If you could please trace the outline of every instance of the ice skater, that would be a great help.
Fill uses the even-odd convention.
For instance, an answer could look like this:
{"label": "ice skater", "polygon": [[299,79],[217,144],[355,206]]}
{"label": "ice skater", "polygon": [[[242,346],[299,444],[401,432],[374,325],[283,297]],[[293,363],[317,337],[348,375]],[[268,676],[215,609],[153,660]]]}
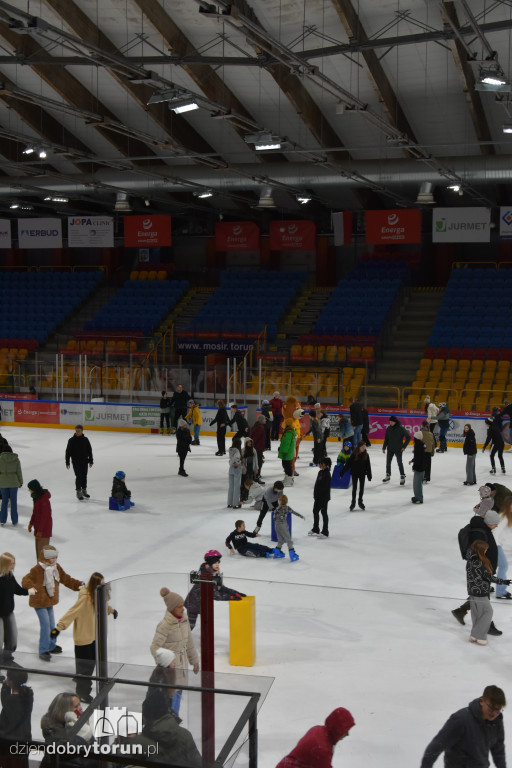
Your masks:
{"label": "ice skater", "polygon": [[492,443],[492,449],[490,455],[491,468],[490,473],[496,475],[495,456],[497,452],[501,468],[502,473],[506,472],[503,456],[504,446],[504,440],[498,423],[496,423],[494,417],[491,416],[484,421],[488,427],[486,439],[481,453],[485,453],[486,447]]}
{"label": "ice skater", "polygon": [[263,495],[262,503],[256,526],[254,529],[254,533],[259,533],[265,517],[271,507],[273,511],[277,507],[279,499],[283,494],[284,488],[284,484],[280,481],[276,481],[273,486],[268,488]]}
{"label": "ice skater", "polygon": [[281,459],[283,470],[285,474],[283,481],[285,485],[293,485],[294,481],[293,476],[293,461],[295,458],[297,435],[293,425],[293,419],[287,418],[284,422],[285,425],[282,433],[281,440],[278,451],[278,458]]}
{"label": "ice skater", "polygon": [[37,479],[29,481],[27,487],[30,492],[33,502],[33,512],[28,527],[28,532],[34,531],[36,554],[36,560],[39,560],[42,551],[50,542],[53,526],[51,505],[50,500],[51,496],[50,492],[42,487]]}
{"label": "ice skater", "polygon": [[[197,618],[201,611],[201,587],[200,583],[195,583],[191,589],[185,600],[185,606],[188,612],[189,621],[191,630],[195,627]],[[210,550],[204,554],[204,561],[199,568],[199,572],[202,578],[212,575],[216,573],[220,573],[220,562],[222,557],[221,553],[216,550]],[[213,587],[213,596],[216,601],[238,601],[247,595],[239,591],[229,588],[223,584],[215,584]]]}
{"label": "ice skater", "polygon": [[14,600],[14,595],[24,596],[35,595],[37,591],[34,587],[26,588],[20,586],[14,576],[15,558],[11,553],[5,552],[0,555],[0,660],[4,662],[10,662],[17,645],[17,627],[14,612],[15,605]]}
{"label": "ice skater", "polygon": [[355,724],[353,717],[347,709],[340,707],[331,712],[325,720],[325,724],[312,727],[299,741],[292,751],[278,763],[277,768],[331,768],[335,747],[337,743],[349,735],[349,731]]}
{"label": "ice skater", "polygon": [[189,409],[185,418],[188,423],[192,424],[194,437],[192,445],[199,446],[201,441],[199,439],[202,422],[202,414],[198,404],[193,400],[189,400],[188,405]]}
{"label": "ice skater", "polygon": [[489,596],[491,582],[501,585],[510,585],[510,580],[497,578],[493,574],[493,568],[486,554],[489,547],[488,543],[480,539],[471,544],[466,554],[466,563],[467,583],[472,621],[472,627],[469,641],[481,645],[487,645],[487,635],[492,621],[493,611]]}
{"label": "ice skater", "polygon": [[160,434],[164,434],[164,420],[166,425],[168,435],[171,434],[170,418],[171,402],[170,398],[168,397],[167,393],[164,389],[161,393],[161,397],[159,405],[160,413]]}
{"label": "ice skater", "polygon": [[[328,504],[330,500],[331,480],[331,459],[325,456],[319,460],[319,471],[315,483],[313,494],[314,499],[313,510],[313,528],[309,531],[308,535],[318,535],[319,538],[327,538],[329,534]],[[319,524],[320,513],[322,517],[322,531],[320,531]]]}
{"label": "ice skater", "polygon": [[355,450],[348,459],[340,472],[340,477],[350,470],[352,481],[352,498],[350,507],[350,511],[354,511],[356,500],[357,488],[359,485],[358,505],[361,510],[365,510],[363,499],[366,478],[370,483],[372,479],[371,462],[364,440],[360,440]]}
{"label": "ice skater", "polygon": [[463,453],[466,457],[466,481],[464,481],[464,485],[475,485],[477,481],[475,468],[477,449],[475,433],[470,424],[465,424],[463,431],[464,438],[463,449]]}
{"label": "ice skater", "polygon": [[126,488],[126,475],[124,471],[118,470],[113,478],[111,493],[111,497],[117,501],[119,510],[128,509],[136,505],[131,500],[131,491]]}
{"label": "ice skater", "polygon": [[228,460],[229,464],[228,477],[228,487],[227,508],[240,508],[240,494],[242,474],[242,448],[240,438],[235,436],[232,440],[232,444],[228,452]]}
{"label": "ice skater", "polygon": [[391,466],[393,457],[397,458],[396,459],[400,474],[400,485],[405,485],[406,478],[403,463],[402,455],[412,438],[396,416],[392,415],[389,420],[389,425],[386,429],[384,442],[382,452],[386,454],[386,474],[383,483],[388,483],[391,478]]}
{"label": "ice skater", "polygon": [[423,440],[423,431],[416,431],[414,435],[413,457],[408,463],[413,466],[413,490],[414,494],[410,501],[415,504],[423,504],[423,482],[425,470],[425,460],[426,446]]}
{"label": "ice skater", "polygon": [[287,519],[287,515],[290,513],[299,517],[305,520],[305,517],[288,506],[288,497],[284,494],[280,497],[278,505],[273,512],[274,525],[278,541],[273,553],[273,558],[281,558],[285,556],[282,550],[283,544],[287,544],[289,552],[289,557],[292,562],[299,560],[299,555],[296,553]]}
{"label": "ice skater", "polygon": [[68,441],[65,454],[65,459],[66,467],[69,471],[71,460],[75,477],[76,494],[78,500],[82,500],[91,496],[87,493],[87,482],[88,468],[92,468],[93,464],[93,457],[92,448],[89,440],[84,434],[83,426],[79,424],[75,428],[75,434]]}
{"label": "ice skater", "polygon": [[189,426],[185,420],[180,417],[177,422],[176,439],[176,451],[179,457],[179,469],[178,474],[184,477],[188,477],[188,473],[185,471],[184,464],[192,443],[192,438],[189,430]]}
{"label": "ice skater", "polygon": [[243,556],[254,557],[270,557],[273,552],[272,548],[259,544],[247,541],[247,537],[251,538],[260,537],[257,533],[246,531],[245,523],[242,519],[235,522],[235,530],[227,537],[225,542],[226,546],[230,551],[230,555],[237,553]]}

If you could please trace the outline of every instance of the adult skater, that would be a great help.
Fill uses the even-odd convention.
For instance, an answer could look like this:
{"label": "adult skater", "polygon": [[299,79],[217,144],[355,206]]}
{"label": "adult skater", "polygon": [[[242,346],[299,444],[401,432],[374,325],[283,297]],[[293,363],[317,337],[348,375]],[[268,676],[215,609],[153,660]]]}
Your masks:
{"label": "adult skater", "polygon": [[280,425],[283,418],[282,408],[283,404],[279,391],[275,391],[269,404],[272,412],[273,418],[272,425],[271,440],[279,440]]}
{"label": "adult skater", "polygon": [[160,434],[164,434],[164,420],[166,425],[167,430],[167,434],[171,434],[170,417],[171,404],[171,400],[164,389],[161,393],[161,397],[159,405],[160,411]]}
{"label": "adult skater", "polygon": [[83,426],[79,424],[75,428],[75,434],[68,441],[65,454],[65,459],[66,467],[69,471],[71,460],[75,477],[76,494],[78,500],[82,500],[91,496],[87,493],[87,482],[88,468],[92,468],[93,464],[93,457],[92,448],[89,440],[84,434]]}
{"label": "adult skater", "polygon": [[356,446],[361,439],[361,436],[363,428],[363,418],[362,407],[357,397],[355,398],[349,398],[350,421],[354,432],[353,442]]}
{"label": "adult skater", "polygon": [[[195,626],[197,618],[201,611],[201,585],[197,582],[191,589],[185,601],[185,606],[187,610],[191,631]],[[220,573],[220,562],[222,557],[221,553],[216,550],[210,550],[204,554],[204,561],[198,569],[202,579],[211,577],[214,573]],[[238,601],[246,596],[244,593],[231,589],[223,585],[215,584],[213,588],[213,594],[214,600],[221,601]]]}
{"label": "adult skater", "polygon": [[386,429],[384,442],[382,452],[386,454],[386,475],[382,482],[389,483],[391,476],[391,465],[393,457],[395,456],[400,473],[400,485],[405,485],[405,473],[403,465],[402,455],[412,438],[396,416],[392,415],[389,420],[389,425]]}
{"label": "adult skater", "polygon": [[264,423],[266,435],[266,445],[265,450],[271,450],[271,436],[273,420],[273,414],[271,410],[269,400],[265,398],[262,402],[261,410],[261,414],[265,419]]}
{"label": "adult skater", "polygon": [[299,741],[293,750],[279,762],[276,768],[332,768],[332,760],[336,744],[349,735],[349,731],[356,723],[347,708],[339,707],[329,714],[324,725],[318,725],[311,728]]}
{"label": "adult skater", "polygon": [[501,468],[502,473],[506,473],[503,456],[504,442],[499,424],[495,421],[494,417],[491,416],[484,421],[488,427],[486,439],[481,453],[485,453],[486,447],[492,443],[492,449],[490,455],[491,468],[490,473],[496,475],[495,456],[497,452]]}
{"label": "adult skater", "polygon": [[369,437],[370,431],[369,414],[367,409],[363,405],[362,410],[363,426],[361,436],[362,440],[364,441],[367,448],[371,447],[371,443]]}
{"label": "adult skater", "polygon": [[421,764],[421,768],[431,768],[443,751],[445,768],[485,768],[489,766],[489,751],[497,768],[506,768],[503,717],[501,713],[506,704],[505,694],[502,689],[494,685],[485,687],[482,696],[470,702],[468,706],[452,714],[443,727],[426,748]]}
{"label": "adult skater", "polygon": [[22,578],[22,587],[29,589],[34,588],[35,593],[29,597],[29,605],[35,609],[40,625],[39,650],[39,658],[44,661],[51,661],[51,654],[57,654],[62,652],[62,648],[56,644],[56,638],[51,633],[55,626],[53,607],[59,603],[59,584],[62,584],[71,590],[77,591],[83,586],[83,582],[73,578],[67,574],[57,562],[58,552],[55,547],[48,545],[42,552],[43,558]]}
{"label": "adult skater", "polygon": [[[96,655],[95,651],[96,625],[94,595],[97,587],[104,584],[104,578],[101,573],[93,572],[86,586],[80,588],[77,601],[61,618],[51,633],[52,638],[57,638],[60,633],[65,630],[73,623],[73,634],[76,674],[87,677],[76,677],[76,694],[83,703],[90,703],[93,697],[91,696],[92,684],[90,677],[94,673]],[[115,620],[118,615],[117,611],[108,604],[107,613],[112,615]]]}
{"label": "adult skater", "polygon": [[229,426],[232,426],[234,422],[236,426],[236,431],[235,438],[246,438],[249,434],[249,425],[246,419],[243,415],[238,409],[237,405],[233,403],[231,406],[232,417],[229,421]]}
{"label": "adult skater", "polygon": [[1,493],[0,522],[1,526],[4,526],[7,520],[8,503],[10,500],[10,514],[12,525],[15,526],[18,524],[17,500],[18,489],[22,487],[23,481],[21,467],[18,455],[14,453],[9,445],[6,445],[0,455],[0,489]]}
{"label": "adult skater", "polygon": [[365,510],[363,499],[365,483],[366,478],[370,483],[372,479],[371,463],[364,440],[360,440],[354,451],[349,457],[339,473],[341,478],[347,471],[351,470],[352,486],[352,498],[350,507],[350,511],[355,510],[357,488],[359,484],[358,506],[361,510]]}
{"label": "adult skater", "polygon": [[33,512],[28,527],[28,532],[34,531],[36,554],[36,560],[39,560],[42,551],[50,542],[53,526],[51,505],[50,500],[51,496],[50,492],[42,487],[37,479],[29,481],[27,487],[30,492],[33,503]]}
{"label": "adult skater", "polygon": [[287,418],[284,422],[285,426],[282,434],[278,452],[278,456],[281,460],[283,469],[285,474],[284,481],[285,485],[293,485],[294,482],[293,477],[293,461],[295,457],[295,448],[297,440],[297,434],[293,425],[293,419]]}
{"label": "adult skater", "polygon": [[[508,568],[508,561],[505,549],[509,552],[512,541],[512,495],[505,500],[501,508],[500,513],[501,518],[500,522],[495,530],[494,535],[498,550],[498,565],[497,574],[499,578],[506,579]],[[499,585],[496,588],[496,599],[503,599],[508,600],[512,599],[512,594],[506,590],[503,586]]]}
{"label": "adult skater", "polygon": [[409,462],[413,467],[413,490],[414,494],[410,501],[415,504],[423,504],[423,482],[425,470],[425,459],[426,447],[423,441],[423,431],[414,432],[414,438],[413,457]]}
{"label": "adult skater", "polygon": [[243,466],[242,461],[242,447],[240,438],[234,437],[232,440],[232,444],[229,449],[228,456],[229,467],[228,474],[228,490],[227,507],[236,509],[241,507],[240,500],[240,492]]}
{"label": "adult skater", "polygon": [[24,596],[31,595],[35,595],[37,590],[33,587],[29,589],[24,588],[19,585],[14,576],[15,558],[10,552],[4,552],[0,557],[0,660],[4,662],[8,662],[12,660],[12,655],[17,646],[17,627],[14,612],[14,595]]}
{"label": "adult skater", "polygon": [[180,417],[184,419],[188,410],[187,402],[191,399],[189,394],[184,390],[182,385],[178,384],[174,393],[170,401],[170,408],[174,408],[173,422],[173,426],[176,431]]}
{"label": "adult skater", "polygon": [[[500,516],[495,510],[488,510],[483,518],[476,513],[471,519],[469,525],[467,546],[462,547],[461,534],[459,534],[459,542],[461,546],[461,554],[466,560],[467,549],[475,540],[482,540],[489,545],[485,554],[491,565],[493,575],[496,571],[498,563],[498,554],[496,542],[493,533],[500,521]],[[454,617],[460,624],[465,625],[464,618],[471,606],[469,598],[465,603],[451,611]],[[499,636],[504,633],[495,627],[492,621],[487,634],[495,636]]]}
{"label": "adult skater", "polygon": [[218,451],[214,454],[217,456],[222,456],[226,454],[225,440],[226,430],[229,423],[229,416],[226,408],[226,404],[224,400],[220,399],[217,402],[217,412],[214,418],[211,422],[210,426],[217,425],[217,445]]}
{"label": "adult skater", "polygon": [[254,532],[255,534],[259,533],[261,526],[266,515],[271,507],[273,511],[277,507],[279,499],[282,495],[284,490],[284,484],[280,481],[275,481],[272,487],[267,488],[263,496],[260,512]]}
{"label": "adult skater", "polygon": [[437,406],[434,402],[430,402],[430,396],[428,402],[426,409],[427,416],[427,420],[429,424],[429,428],[435,439],[434,431],[438,421],[437,417],[439,412],[439,408]]}
{"label": "adult skater", "polygon": [[[179,594],[170,591],[166,586],[159,591],[166,605],[166,613],[157,626],[150,650],[157,664],[159,660],[158,651],[163,648],[173,651],[176,657],[177,683],[186,686],[188,679],[188,664],[192,665],[194,673],[197,674],[200,668],[198,655],[191,634],[191,629],[183,599]],[[172,700],[172,708],[178,714],[182,691],[178,690]]]}
{"label": "adult skater", "polygon": [[435,453],[435,439],[433,435],[430,431],[428,421],[426,420],[422,422],[421,431],[423,435],[423,441],[425,445],[425,467],[423,483],[428,483],[431,479],[431,466],[432,458]]}
{"label": "adult skater", "polygon": [[475,469],[477,449],[475,433],[470,424],[465,424],[463,431],[464,438],[463,449],[463,453],[466,457],[466,480],[463,485],[476,485],[476,473]]}
{"label": "adult skater", "polygon": [[[258,476],[261,473],[264,461],[264,453],[267,448],[267,437],[266,420],[264,415],[260,414],[257,419],[250,432],[250,437],[253,441],[254,448],[257,454],[259,471]],[[258,477],[258,482],[261,482],[261,477]]]}
{"label": "adult skater", "polygon": [[450,424],[450,414],[448,406],[446,402],[440,402],[437,417],[439,428],[439,448],[435,451],[438,453],[443,453],[447,451],[447,442],[446,437]]}
{"label": "adult skater", "polygon": [[[319,461],[318,465],[319,469],[315,483],[313,494],[314,501],[313,508],[313,527],[308,533],[308,535],[317,535],[324,539],[329,536],[328,504],[331,498],[330,492],[331,488],[331,459],[328,457],[322,457]],[[322,531],[320,531],[319,524],[320,513],[322,517]]]}

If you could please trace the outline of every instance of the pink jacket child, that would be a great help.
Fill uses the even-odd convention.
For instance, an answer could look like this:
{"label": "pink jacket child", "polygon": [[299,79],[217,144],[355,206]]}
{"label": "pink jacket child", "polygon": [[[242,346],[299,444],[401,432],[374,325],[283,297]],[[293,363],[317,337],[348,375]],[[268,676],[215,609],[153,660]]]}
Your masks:
{"label": "pink jacket child", "polygon": [[332,711],[325,721],[325,725],[312,727],[300,740],[294,749],[278,763],[277,768],[332,768],[332,759],[335,745],[349,734],[350,729],[354,726],[355,722],[350,712],[342,706]]}
{"label": "pink jacket child", "polygon": [[486,514],[492,508],[494,504],[494,500],[491,494],[491,489],[485,485],[479,488],[479,492],[481,500],[473,509],[474,513],[484,518]]}

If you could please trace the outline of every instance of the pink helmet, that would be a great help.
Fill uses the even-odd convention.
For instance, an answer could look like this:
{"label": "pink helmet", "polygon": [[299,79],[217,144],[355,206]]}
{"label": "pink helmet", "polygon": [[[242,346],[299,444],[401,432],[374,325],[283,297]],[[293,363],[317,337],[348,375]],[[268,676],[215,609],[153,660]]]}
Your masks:
{"label": "pink helmet", "polygon": [[205,562],[209,565],[211,565],[215,562],[220,561],[221,557],[222,557],[221,553],[216,550],[210,550],[205,553],[204,558]]}

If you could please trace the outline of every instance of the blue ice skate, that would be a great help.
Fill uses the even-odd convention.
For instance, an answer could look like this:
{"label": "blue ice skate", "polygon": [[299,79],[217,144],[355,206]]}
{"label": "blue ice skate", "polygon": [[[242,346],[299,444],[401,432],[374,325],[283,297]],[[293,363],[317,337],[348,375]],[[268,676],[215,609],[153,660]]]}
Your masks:
{"label": "blue ice skate", "polygon": [[289,551],[289,556],[291,561],[294,562],[299,560],[299,557],[293,549]]}
{"label": "blue ice skate", "polygon": [[276,559],[280,558],[284,558],[285,556],[281,549],[276,547],[273,551],[273,558]]}

